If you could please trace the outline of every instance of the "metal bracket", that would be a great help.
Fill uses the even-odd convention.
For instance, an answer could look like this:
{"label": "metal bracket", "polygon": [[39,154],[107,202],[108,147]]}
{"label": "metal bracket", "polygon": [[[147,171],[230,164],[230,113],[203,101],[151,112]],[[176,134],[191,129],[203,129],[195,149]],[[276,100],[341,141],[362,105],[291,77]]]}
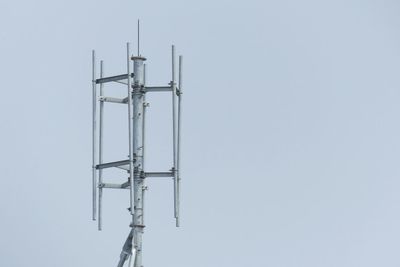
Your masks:
{"label": "metal bracket", "polygon": [[144,87],[144,92],[168,92],[172,91],[172,88],[169,86],[155,86],[147,87],[148,86]]}
{"label": "metal bracket", "polygon": [[119,161],[106,163],[96,165],[96,169],[98,170],[107,168],[116,167],[129,164],[130,161],[128,160],[121,160],[123,161]]}
{"label": "metal bracket", "polygon": [[99,188],[103,188],[118,189],[130,189],[129,184],[125,183],[121,184],[102,183],[98,185]]}
{"label": "metal bracket", "polygon": [[118,98],[110,97],[100,96],[99,99],[99,101],[103,102],[107,102],[123,104],[127,104],[128,102],[128,97],[124,98],[120,99],[122,98]]}
{"label": "metal bracket", "polygon": [[[121,75],[120,75],[108,77],[96,79],[95,82],[96,84],[100,84],[110,82],[114,82],[127,79],[128,74],[123,74]],[[131,77],[134,77],[134,73],[131,73]]]}
{"label": "metal bracket", "polygon": [[145,177],[173,177],[174,175],[174,173],[172,172],[145,172]]}

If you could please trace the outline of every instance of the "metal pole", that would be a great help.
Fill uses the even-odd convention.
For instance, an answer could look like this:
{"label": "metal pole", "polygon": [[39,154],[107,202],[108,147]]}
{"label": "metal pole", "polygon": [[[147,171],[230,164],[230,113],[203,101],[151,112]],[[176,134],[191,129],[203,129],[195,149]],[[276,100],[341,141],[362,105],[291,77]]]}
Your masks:
{"label": "metal pole", "polygon": [[140,20],[138,20],[137,23],[137,55],[139,58],[140,54]]}
{"label": "metal pole", "polygon": [[120,259],[118,264],[117,267],[123,267],[125,263],[128,258],[128,256],[131,260],[133,255],[132,244],[133,234],[133,230],[131,230],[123,246],[123,247],[122,251],[120,255]]}
{"label": "metal pole", "polygon": [[173,161],[174,183],[174,216],[177,220],[178,213],[177,208],[178,208],[177,199],[177,169],[176,144],[176,94],[175,73],[175,47],[176,46],[172,45],[172,78],[171,82],[172,92],[172,107],[173,129]]}
{"label": "metal pole", "polygon": [[143,121],[144,99],[144,62],[146,59],[142,57],[132,57],[134,64],[134,81],[132,98],[133,104],[133,143],[134,165],[134,170],[133,174],[134,180],[134,212],[133,216],[134,238],[134,247],[136,250],[136,254],[135,267],[142,267],[142,238],[144,225],[143,222],[143,196],[144,182],[143,159],[143,140],[142,136],[143,132]]}
{"label": "metal pole", "polygon": [[[146,147],[145,142],[145,138],[146,122],[145,122],[147,106],[148,105],[146,102],[146,94],[143,94],[143,117],[142,136],[142,147],[143,145],[142,152],[142,167],[145,172],[145,149]],[[144,64],[143,67],[143,85],[146,86],[146,64]]]}
{"label": "metal pole", "polygon": [[97,195],[96,174],[96,167],[95,169],[96,161],[96,107],[97,102],[96,91],[96,59],[95,50],[92,50],[92,220],[96,220],[96,199]]}
{"label": "metal pole", "polygon": [[179,55],[179,73],[178,84],[179,88],[178,101],[177,122],[178,126],[177,135],[177,211],[176,226],[179,227],[180,221],[180,179],[181,181],[180,174],[180,151],[181,145],[180,147],[181,131],[181,111],[182,89],[183,84],[182,75],[183,61],[183,57]]}
{"label": "metal pole", "polygon": [[133,149],[132,145],[133,141],[132,126],[132,93],[130,71],[130,43],[127,43],[127,76],[128,98],[128,125],[129,131],[128,129],[129,141],[129,160],[130,182],[130,212],[133,216],[134,208],[134,176],[133,178],[134,170],[133,163],[134,159],[133,154]]}
{"label": "metal pole", "polygon": [[142,191],[142,199],[143,197],[142,210],[143,210],[142,213],[142,222],[144,226],[144,220],[145,212],[144,214],[145,206],[145,193],[147,189],[147,186],[143,186]]}
{"label": "metal pole", "polygon": [[[104,126],[103,123],[104,101],[100,101],[99,114],[99,164],[103,164],[103,130]],[[98,230],[101,231],[102,229],[102,202],[103,188],[104,187],[100,186],[98,190],[99,190],[98,209]],[[100,78],[104,78],[104,67],[103,60],[101,60],[100,63]],[[102,186],[103,182],[103,178],[102,176],[103,170],[99,169],[98,173],[99,175],[98,184]],[[102,82],[100,85],[100,96],[101,98],[104,94],[103,89],[104,85]]]}
{"label": "metal pole", "polygon": [[[143,115],[142,134],[142,168],[145,173],[145,150],[146,146],[145,141],[146,123],[145,118],[146,120],[146,112],[148,104],[147,105],[146,98],[146,94],[143,94]],[[142,192],[142,222],[144,226],[144,222],[145,200],[145,192],[147,189],[147,187],[143,185]],[[143,64],[143,85],[146,86],[146,73],[147,67],[146,69],[146,64]]]}

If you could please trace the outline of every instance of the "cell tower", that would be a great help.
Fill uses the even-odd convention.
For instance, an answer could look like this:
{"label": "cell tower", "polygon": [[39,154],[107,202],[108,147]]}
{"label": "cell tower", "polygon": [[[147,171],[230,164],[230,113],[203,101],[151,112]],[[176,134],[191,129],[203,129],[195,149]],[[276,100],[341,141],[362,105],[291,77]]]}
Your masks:
{"label": "cell tower", "polygon": [[[103,61],[100,61],[100,78],[96,74],[96,55],[93,49],[92,54],[92,85],[93,95],[92,132],[93,136],[92,151],[92,178],[93,220],[98,220],[98,229],[102,230],[102,198],[104,189],[128,189],[130,194],[129,212],[132,216],[131,229],[123,247],[117,267],[142,267],[142,238],[144,231],[144,199],[146,190],[145,179],[152,177],[173,177],[174,189],[174,216],[176,220],[176,226],[179,227],[180,184],[180,139],[181,117],[182,83],[182,68],[183,58],[179,55],[178,80],[178,85],[176,84],[175,55],[175,49],[172,44],[172,72],[171,81],[165,86],[146,86],[146,67],[144,63],[146,58],[141,56],[139,48],[139,21],[138,23],[138,48],[136,57],[131,54],[130,44],[127,42],[127,73],[115,76],[104,77]],[[147,105],[146,100],[146,94],[155,92],[170,92],[172,96],[172,106],[173,166],[169,171],[159,172],[147,171],[145,167],[145,118]],[[129,138],[128,142],[129,150],[128,159],[112,162],[103,163],[103,131],[104,103],[114,103],[127,105],[128,131]],[[106,183],[103,178],[103,170],[107,168],[118,168],[127,172],[127,181],[121,184]],[[104,96],[104,84],[113,82],[127,86],[127,96],[123,98]],[[99,96],[97,89],[99,84]],[[131,68],[133,64],[133,73]]]}

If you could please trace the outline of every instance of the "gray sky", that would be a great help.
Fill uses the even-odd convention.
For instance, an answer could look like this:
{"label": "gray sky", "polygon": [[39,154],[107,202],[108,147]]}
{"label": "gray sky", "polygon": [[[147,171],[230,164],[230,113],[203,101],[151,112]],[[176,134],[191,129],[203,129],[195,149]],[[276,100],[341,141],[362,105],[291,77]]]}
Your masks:
{"label": "gray sky", "polygon": [[[400,127],[398,122],[400,91],[400,5],[398,1],[310,1],[119,1],[0,1],[0,68],[2,101],[0,107],[0,159],[1,175],[0,198],[0,266],[14,267],[29,266],[52,267],[115,266],[123,243],[129,230],[128,195],[121,192],[105,192],[104,231],[99,232],[91,219],[91,49],[95,48],[100,58],[105,60],[106,75],[116,75],[125,72],[125,42],[136,40],[136,18],[142,21],[142,54],[148,58],[148,79],[150,84],[163,85],[170,80],[170,46],[173,42],[184,57],[184,93],[182,229],[175,229],[173,220],[172,181],[148,181],[146,225],[144,240],[144,266],[199,266],[348,267],[399,267],[400,223]],[[161,171],[171,167],[169,96],[150,96],[148,151],[148,170]],[[125,108],[109,104],[106,111],[106,161],[125,159],[127,154],[126,117]],[[115,85],[107,87],[107,95],[123,95],[125,87]],[[110,172],[106,178],[111,181],[124,178],[121,172]]]}

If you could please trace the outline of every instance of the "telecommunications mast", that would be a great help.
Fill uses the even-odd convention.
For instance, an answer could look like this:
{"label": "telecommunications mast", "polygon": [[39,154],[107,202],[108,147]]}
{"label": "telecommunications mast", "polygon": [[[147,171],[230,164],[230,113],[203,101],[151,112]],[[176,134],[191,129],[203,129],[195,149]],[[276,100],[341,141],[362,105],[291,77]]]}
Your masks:
{"label": "telecommunications mast", "polygon": [[[145,180],[152,177],[169,177],[173,179],[174,191],[174,215],[177,227],[179,227],[180,181],[180,140],[182,85],[182,56],[179,56],[178,71],[178,84],[176,83],[175,56],[175,49],[172,44],[172,62],[171,81],[166,86],[146,86],[146,71],[145,58],[140,55],[139,46],[139,21],[138,23],[138,52],[136,56],[132,56],[129,42],[126,47],[127,73],[114,76],[104,77],[104,63],[100,60],[100,78],[96,74],[96,55],[93,49],[92,54],[92,90],[93,95],[92,132],[93,136],[92,151],[92,189],[93,209],[92,218],[98,221],[98,229],[102,230],[102,198],[104,189],[118,189],[129,190],[130,196],[129,211],[132,216],[131,229],[121,251],[118,267],[142,267],[142,234],[145,226],[143,222],[144,208],[144,198],[146,189]],[[147,105],[146,100],[146,93],[155,93],[158,92],[170,92],[172,97],[172,143],[173,165],[169,171],[159,172],[149,171],[144,168],[145,156],[145,118]],[[104,109],[105,102],[127,105],[129,155],[127,159],[103,163],[103,131]],[[119,168],[127,173],[126,182],[120,184],[104,182],[103,170],[108,168]],[[104,96],[104,84],[113,82],[126,86],[128,95],[124,98],[119,98]]]}

